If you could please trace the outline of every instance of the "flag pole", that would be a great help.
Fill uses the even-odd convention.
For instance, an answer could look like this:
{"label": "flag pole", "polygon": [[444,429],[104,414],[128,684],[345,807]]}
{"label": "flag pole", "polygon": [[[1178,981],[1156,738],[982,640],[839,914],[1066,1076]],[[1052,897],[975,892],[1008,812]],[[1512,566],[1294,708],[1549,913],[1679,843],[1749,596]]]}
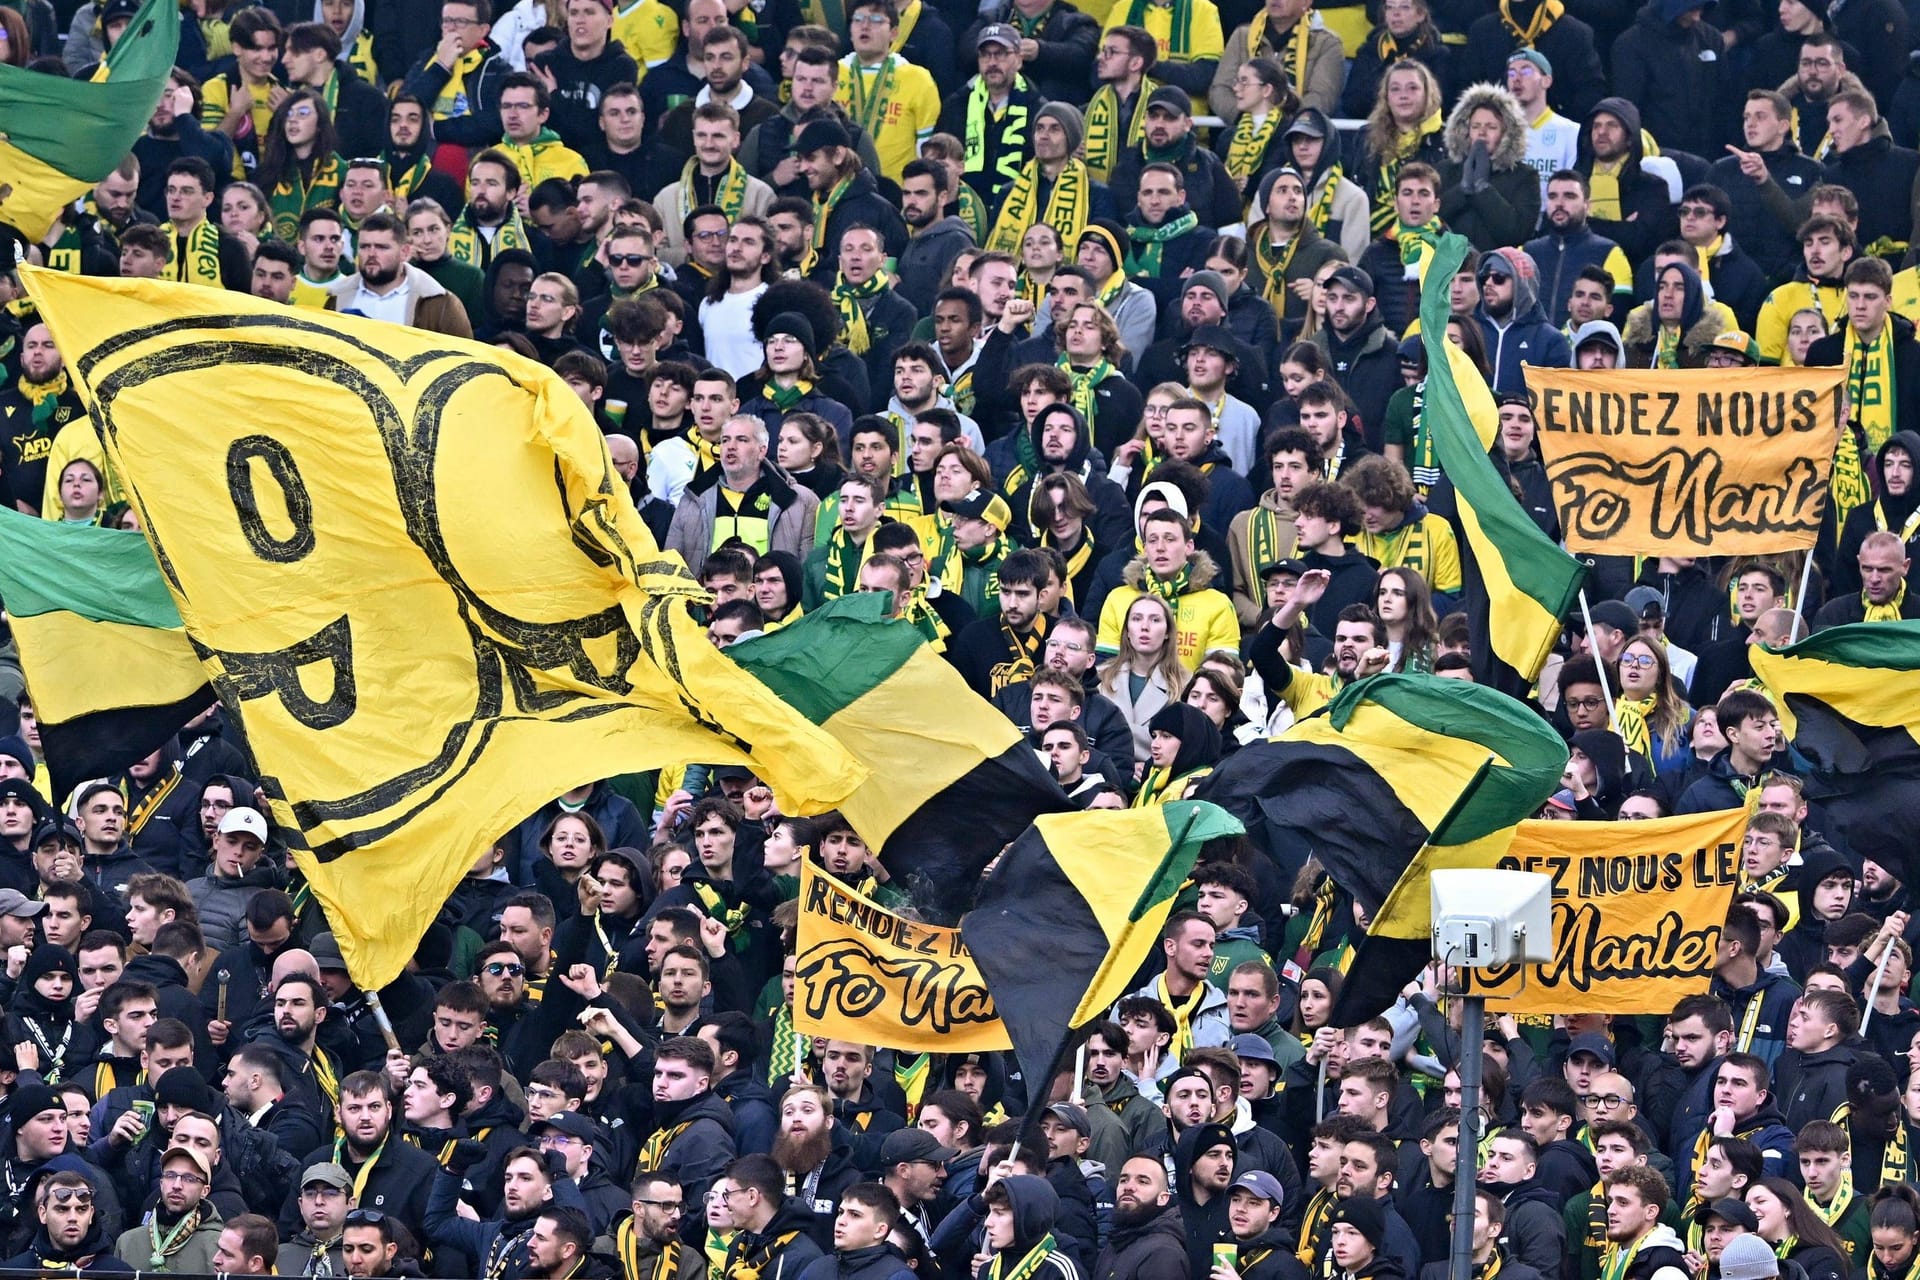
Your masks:
{"label": "flag pole", "polygon": [[1862,1034],[1870,1023],[1878,993],[1882,986],[1889,958],[1893,951],[1892,939],[1889,939],[1875,968],[1871,983],[1866,993],[1866,998],[1861,1012],[1860,1027]]}
{"label": "flag pole", "polygon": [[1462,1015],[1459,1056],[1455,1064],[1460,1077],[1461,1098],[1448,1263],[1448,1280],[1471,1280],[1473,1269],[1473,1234],[1480,1142],[1485,1126],[1481,1103],[1485,1008],[1485,997],[1470,993],[1470,988],[1461,993]]}
{"label": "flag pole", "polygon": [[[1579,593],[1579,603],[1589,645],[1589,649],[1595,659],[1596,670],[1608,714],[1608,722],[1610,726],[1616,723],[1614,700],[1605,669],[1594,643],[1593,625],[1586,592],[1583,585]],[[1468,1207],[1471,1215],[1472,1206]]]}
{"label": "flag pole", "polygon": [[1813,562],[1812,551],[1810,547],[1803,554],[1803,566],[1797,591],[1794,598],[1794,624],[1786,641],[1790,644],[1795,643],[1801,638],[1804,604],[1809,585]]}
{"label": "flag pole", "polygon": [[1083,1105],[1082,1095],[1085,1079],[1085,1071],[1087,1051],[1085,1042],[1083,1042],[1076,1053],[1070,1101],[1075,1105]]}

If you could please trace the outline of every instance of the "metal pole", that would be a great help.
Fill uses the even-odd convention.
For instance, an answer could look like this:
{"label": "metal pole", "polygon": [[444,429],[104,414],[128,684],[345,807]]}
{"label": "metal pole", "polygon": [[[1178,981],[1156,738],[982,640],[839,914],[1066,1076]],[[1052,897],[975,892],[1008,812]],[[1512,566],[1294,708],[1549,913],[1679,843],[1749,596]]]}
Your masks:
{"label": "metal pole", "polygon": [[1323,1055],[1318,1065],[1318,1074],[1315,1101],[1315,1123],[1319,1124],[1325,1120],[1325,1087],[1328,1076],[1328,1058]]}
{"label": "metal pole", "polygon": [[1890,938],[1875,969],[1871,983],[1867,991],[1861,1015],[1860,1029],[1863,1034],[1870,1023],[1878,993],[1882,986],[1889,958],[1893,951],[1894,939]]}
{"label": "metal pole", "polygon": [[1449,1280],[1470,1280],[1473,1267],[1473,1233],[1479,1150],[1484,1124],[1480,1102],[1484,1034],[1485,1000],[1479,995],[1460,996],[1463,1011],[1458,1066],[1461,1085],[1461,1118],[1455,1175],[1448,1273]]}
{"label": "metal pole", "polygon": [[1616,723],[1613,695],[1608,680],[1603,661],[1600,657],[1596,645],[1586,592],[1583,587],[1579,594],[1579,603],[1588,638],[1589,648],[1592,654],[1607,710],[1609,727]]}
{"label": "metal pole", "polygon": [[1085,1080],[1086,1046],[1083,1042],[1076,1053],[1072,1086],[1069,1102],[1077,1106],[1084,1105],[1082,1094]]}
{"label": "metal pole", "polygon": [[1804,554],[1803,567],[1798,589],[1794,598],[1794,625],[1787,639],[1788,644],[1796,643],[1800,636],[1805,599],[1808,591],[1813,563],[1812,549],[1808,549]]}

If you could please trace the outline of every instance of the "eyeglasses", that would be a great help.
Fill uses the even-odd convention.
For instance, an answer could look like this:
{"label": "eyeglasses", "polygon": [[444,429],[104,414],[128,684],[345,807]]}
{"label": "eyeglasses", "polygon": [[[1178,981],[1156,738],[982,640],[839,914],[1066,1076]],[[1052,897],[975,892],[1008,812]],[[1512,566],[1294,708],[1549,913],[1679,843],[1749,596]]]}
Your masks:
{"label": "eyeglasses", "polygon": [[885,15],[871,12],[866,12],[853,15],[849,20],[853,25],[865,25],[869,26],[890,25]]}
{"label": "eyeglasses", "polygon": [[693,238],[701,240],[715,240],[724,239],[728,234],[727,229],[708,229],[693,233]]}
{"label": "eyeglasses", "polygon": [[608,258],[609,264],[615,267],[638,267],[654,261],[653,255],[637,254],[619,254],[609,253]]}
{"label": "eyeglasses", "polygon": [[1683,217],[1689,217],[1706,218],[1718,216],[1716,211],[1713,207],[1699,204],[1681,205],[1678,213]]}
{"label": "eyeglasses", "polygon": [[1570,710],[1593,710],[1601,708],[1604,704],[1603,699],[1596,697],[1585,697],[1581,698],[1570,698],[1564,699],[1564,705]]}
{"label": "eyeglasses", "polygon": [[669,1202],[653,1200],[636,1199],[632,1202],[635,1206],[659,1209],[670,1216],[683,1214],[685,1205],[681,1202]]}
{"label": "eyeglasses", "polygon": [[378,1225],[386,1221],[386,1215],[378,1209],[363,1209],[357,1208],[352,1210],[345,1216],[344,1225],[352,1226],[371,1225]]}
{"label": "eyeglasses", "polygon": [[1631,1103],[1633,1099],[1617,1094],[1586,1094],[1580,1096],[1579,1101],[1590,1109],[1611,1110]]}
{"label": "eyeglasses", "polygon": [[59,1205],[73,1205],[80,1208],[92,1207],[94,1195],[90,1189],[78,1187],[62,1186],[51,1188],[48,1193],[48,1199],[53,1203]]}
{"label": "eyeglasses", "polygon": [[522,977],[526,971],[524,965],[516,963],[491,962],[484,967],[484,972],[489,976],[498,977],[503,976]]}
{"label": "eyeglasses", "polygon": [[1618,661],[1619,667],[1639,669],[1653,668],[1657,666],[1657,659],[1651,654],[1627,655],[1623,654]]}
{"label": "eyeglasses", "polygon": [[443,31],[468,27],[472,27],[480,25],[477,19],[442,16],[440,26]]}
{"label": "eyeglasses", "polygon": [[207,1181],[200,1175],[191,1171],[171,1170],[161,1173],[161,1182],[175,1185],[188,1185],[203,1184]]}
{"label": "eyeglasses", "polygon": [[311,104],[299,104],[288,109],[288,119],[310,119],[316,115],[316,110]]}

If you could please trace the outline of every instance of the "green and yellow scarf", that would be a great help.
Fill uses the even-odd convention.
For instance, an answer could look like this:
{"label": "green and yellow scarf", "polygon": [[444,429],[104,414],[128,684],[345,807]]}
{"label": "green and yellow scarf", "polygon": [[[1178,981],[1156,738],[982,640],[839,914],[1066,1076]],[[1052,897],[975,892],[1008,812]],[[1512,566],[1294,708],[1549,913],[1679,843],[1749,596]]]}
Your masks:
{"label": "green and yellow scarf", "polygon": [[863,302],[880,296],[891,285],[891,276],[882,268],[864,283],[859,285],[848,284],[843,273],[837,275],[832,294],[835,305],[844,325],[844,337],[848,350],[855,355],[863,355],[871,348],[871,338]]}
{"label": "green and yellow scarf", "polygon": [[856,545],[848,535],[844,527],[835,526],[828,543],[825,561],[825,574],[824,599],[831,600],[854,592],[858,586],[859,569],[871,553],[871,532],[862,544]]}
{"label": "green and yellow scarf", "polygon": [[[1307,55],[1311,18],[1310,13],[1299,18],[1276,51],[1282,69],[1292,83],[1296,95],[1303,100],[1306,96]],[[1261,56],[1261,48],[1267,36],[1268,12],[1263,6],[1249,22],[1246,39],[1248,59]]]}
{"label": "green and yellow scarf", "polygon": [[313,158],[311,179],[303,173],[301,164],[297,161],[269,195],[272,233],[278,239],[290,243],[297,237],[300,218],[308,209],[329,206],[337,203],[344,168],[339,155],[330,153]]}
{"label": "green and yellow scarf", "polygon": [[995,180],[994,184],[1016,181],[1030,147],[1028,132],[1029,108],[1017,100],[1030,89],[1025,76],[1017,76],[1006,104],[993,120],[1004,121],[1002,132],[1003,146],[993,173],[988,174],[986,167],[987,133],[991,110],[990,91],[982,78],[976,75],[968,94],[965,117],[963,172],[970,174],[983,174]]}
{"label": "green and yellow scarf", "polygon": [[1158,278],[1161,272],[1164,245],[1194,230],[1198,225],[1198,216],[1190,209],[1156,227],[1131,226],[1127,228],[1132,247],[1129,256],[1129,270],[1131,274]]}
{"label": "green and yellow scarf", "polygon": [[1071,383],[1070,402],[1086,424],[1090,437],[1095,423],[1097,400],[1097,387],[1116,372],[1113,365],[1103,358],[1091,367],[1083,371],[1074,367],[1069,357],[1063,354],[1056,362],[1056,366],[1066,373]]}
{"label": "green and yellow scarf", "polygon": [[1256,123],[1251,113],[1243,113],[1236,122],[1230,138],[1228,152],[1225,163],[1229,173],[1243,184],[1257,172],[1273,136],[1281,120],[1281,113],[1276,109],[1268,111],[1263,119]]}
{"label": "green and yellow scarf", "polygon": [[1903,606],[1907,588],[1903,580],[1892,599],[1884,604],[1873,604],[1863,590],[1864,622],[1900,622],[1903,618]]}
{"label": "green and yellow scarf", "polygon": [[987,1280],[1032,1280],[1056,1247],[1054,1235],[1048,1233],[1014,1264],[1011,1270],[1003,1271],[1005,1254],[997,1251],[988,1270]]}
{"label": "green and yellow scarf", "polygon": [[[719,205],[726,213],[729,223],[737,220],[742,213],[749,175],[739,161],[730,159],[727,171],[721,176],[715,189],[712,203]],[[683,168],[680,181],[683,192],[684,208],[693,209],[701,202],[695,199],[695,180],[698,164],[697,158],[688,160]]]}
{"label": "green and yellow scarf", "polygon": [[1160,83],[1144,76],[1135,98],[1131,118],[1123,121],[1121,104],[1117,93],[1111,85],[1102,85],[1090,98],[1085,117],[1084,154],[1087,167],[1098,180],[1107,181],[1124,153],[1138,146],[1143,138],[1146,115],[1143,106]]}
{"label": "green and yellow scarf", "polygon": [[217,288],[223,286],[220,255],[221,231],[212,221],[203,220],[183,239],[174,228],[169,228],[169,255],[165,279]]}
{"label": "green and yellow scarf", "polygon": [[1387,238],[1397,222],[1394,198],[1399,170],[1418,150],[1426,138],[1441,131],[1443,122],[1440,112],[1436,111],[1410,131],[1401,132],[1395,140],[1389,153],[1380,156],[1370,216],[1370,228],[1377,238]]}

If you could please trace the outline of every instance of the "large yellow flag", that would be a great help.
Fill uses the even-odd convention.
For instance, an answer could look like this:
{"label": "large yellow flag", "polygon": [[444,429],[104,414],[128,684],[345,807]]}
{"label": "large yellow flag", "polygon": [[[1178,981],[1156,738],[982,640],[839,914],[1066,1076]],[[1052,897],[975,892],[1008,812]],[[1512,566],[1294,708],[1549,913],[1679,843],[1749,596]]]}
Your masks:
{"label": "large yellow flag", "polygon": [[495,349],[393,324],[287,308],[232,293],[161,282],[91,279],[28,269],[22,276],[80,385],[222,704],[239,718],[290,849],[326,908],[356,981],[375,988],[396,976],[434,913],[485,845],[565,789],[614,774],[691,761],[752,764],[777,790],[788,811],[811,812],[839,803],[868,776],[864,766],[713,648],[685,605],[704,596],[681,561],[654,546],[581,403],[550,370]]}

